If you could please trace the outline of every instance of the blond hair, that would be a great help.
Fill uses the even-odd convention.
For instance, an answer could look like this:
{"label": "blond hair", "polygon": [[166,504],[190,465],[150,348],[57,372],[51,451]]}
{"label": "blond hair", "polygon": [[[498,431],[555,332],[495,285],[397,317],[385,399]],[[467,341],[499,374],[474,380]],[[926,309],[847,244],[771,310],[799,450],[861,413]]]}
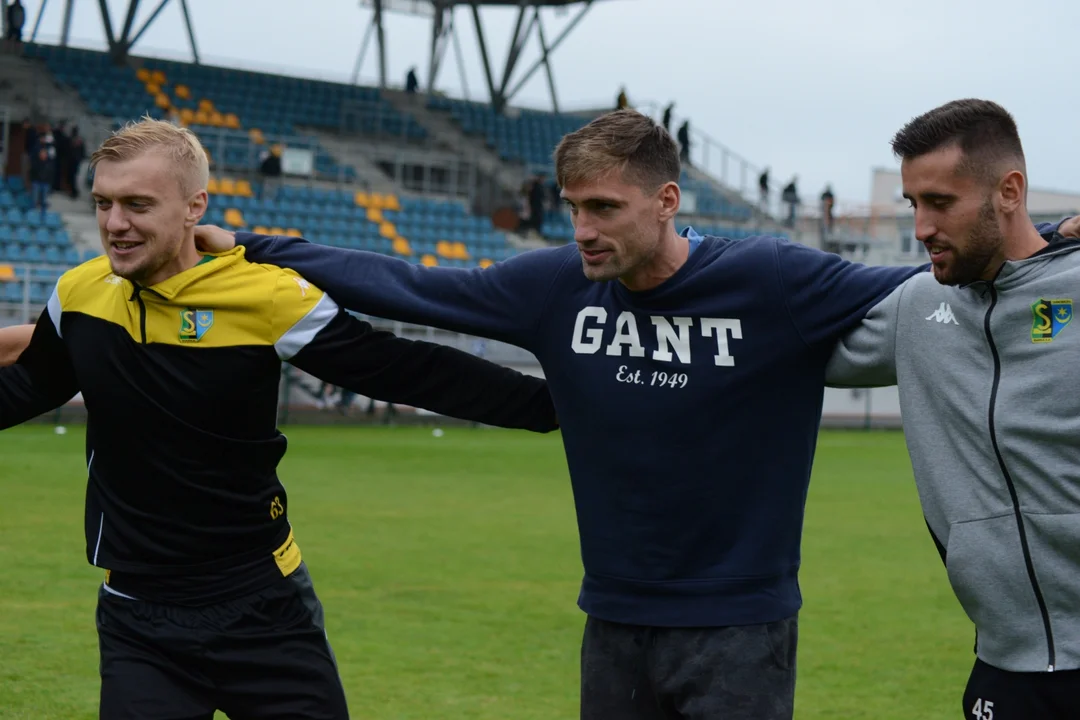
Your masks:
{"label": "blond hair", "polygon": [[90,158],[90,167],[94,168],[101,159],[120,162],[130,160],[148,152],[161,153],[174,164],[182,194],[187,195],[206,188],[209,180],[209,165],[207,153],[196,135],[190,130],[173,124],[167,121],[145,117],[137,122],[130,122],[105,140]]}
{"label": "blond hair", "polygon": [[632,109],[621,109],[601,115],[577,131],[564,136],[554,152],[556,181],[560,187],[591,180],[615,170],[623,172],[625,179],[638,184],[647,192],[652,192],[666,182],[677,182],[681,172],[679,150],[671,135],[648,117]]}

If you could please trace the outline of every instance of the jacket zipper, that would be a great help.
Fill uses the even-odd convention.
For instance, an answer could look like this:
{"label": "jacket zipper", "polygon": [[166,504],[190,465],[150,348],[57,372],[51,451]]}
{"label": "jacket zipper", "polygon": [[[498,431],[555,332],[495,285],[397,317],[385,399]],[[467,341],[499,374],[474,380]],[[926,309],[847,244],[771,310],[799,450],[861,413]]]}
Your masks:
{"label": "jacket zipper", "polygon": [[1038,604],[1042,618],[1048,646],[1048,672],[1054,671],[1056,661],[1052,630],[1049,615],[1041,589],[1036,578],[1017,493],[1010,474],[1000,450],[996,436],[995,419],[996,399],[1000,381],[1001,369],[1000,357],[992,336],[990,319],[997,302],[997,292],[995,287],[990,285],[991,302],[984,318],[984,327],[994,361],[994,373],[990,399],[988,418],[990,437],[997,460],[1009,491],[1017,524],[1020,541],[1028,576]]}
{"label": "jacket zipper", "polygon": [[134,290],[131,298],[137,301],[140,311],[140,322],[141,344],[147,344],[146,329],[146,310],[145,305],[141,296],[141,287],[134,283],[133,284]]}

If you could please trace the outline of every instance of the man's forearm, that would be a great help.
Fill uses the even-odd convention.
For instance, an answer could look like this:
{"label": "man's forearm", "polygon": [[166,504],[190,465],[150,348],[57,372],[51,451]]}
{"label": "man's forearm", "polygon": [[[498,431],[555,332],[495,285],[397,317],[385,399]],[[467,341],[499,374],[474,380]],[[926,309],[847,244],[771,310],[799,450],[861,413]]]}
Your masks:
{"label": "man's forearm", "polygon": [[29,344],[34,331],[34,324],[28,324],[0,328],[0,366],[6,366],[14,364]]}

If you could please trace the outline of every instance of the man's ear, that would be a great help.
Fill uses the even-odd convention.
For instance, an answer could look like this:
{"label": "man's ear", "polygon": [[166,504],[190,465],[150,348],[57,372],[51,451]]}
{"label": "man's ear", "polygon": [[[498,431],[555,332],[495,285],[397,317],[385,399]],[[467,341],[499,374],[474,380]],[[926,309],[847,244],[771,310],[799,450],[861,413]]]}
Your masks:
{"label": "man's ear", "polygon": [[1007,173],[1000,181],[999,187],[1001,210],[1006,213],[1012,213],[1024,207],[1026,202],[1027,187],[1026,180],[1022,173],[1016,169]]}
{"label": "man's ear", "polygon": [[681,191],[677,183],[673,182],[666,182],[659,190],[657,195],[660,208],[660,214],[659,218],[661,222],[666,222],[673,219],[677,214],[679,210],[681,201]]}

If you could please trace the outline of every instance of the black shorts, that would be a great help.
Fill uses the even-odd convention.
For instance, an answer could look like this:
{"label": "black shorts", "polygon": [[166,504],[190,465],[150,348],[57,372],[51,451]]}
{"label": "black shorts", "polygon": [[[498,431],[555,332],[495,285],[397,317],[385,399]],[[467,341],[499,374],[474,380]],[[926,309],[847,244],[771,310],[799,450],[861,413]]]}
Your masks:
{"label": "black shorts", "polygon": [[233,720],[259,719],[346,720],[349,716],[336,662],[324,630],[323,611],[304,563],[289,576],[254,594],[204,607],[161,605],[118,596],[101,587],[97,610],[101,677],[100,720],[211,720],[215,710],[221,710]]}
{"label": "black shorts", "polygon": [[1011,672],[998,669],[977,659],[970,675],[963,699],[963,717],[967,720],[1074,720],[1080,717],[1080,670],[1049,672]]}

